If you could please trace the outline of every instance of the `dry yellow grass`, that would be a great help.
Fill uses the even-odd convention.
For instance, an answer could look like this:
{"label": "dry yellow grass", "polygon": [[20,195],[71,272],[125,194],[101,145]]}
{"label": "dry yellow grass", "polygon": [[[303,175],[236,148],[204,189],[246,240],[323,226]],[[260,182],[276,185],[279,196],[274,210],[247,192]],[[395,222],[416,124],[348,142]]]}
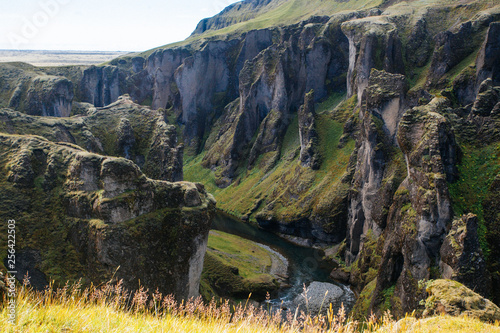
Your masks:
{"label": "dry yellow grass", "polygon": [[330,310],[327,316],[309,316],[305,314],[288,315],[284,320],[279,312],[271,315],[266,309],[243,305],[231,307],[227,301],[205,303],[199,298],[178,304],[171,295],[164,297],[157,293],[150,294],[142,289],[132,294],[123,290],[120,283],[114,284],[109,283],[101,287],[81,289],[78,284],[55,290],[48,289],[43,292],[36,292],[25,286],[17,288],[17,319],[15,325],[9,324],[5,297],[0,308],[0,332],[264,332],[431,332],[500,332],[499,323],[487,324],[473,318],[443,316],[417,320],[410,316],[396,322],[387,312],[379,322],[373,317],[365,323],[346,320],[345,314],[341,311],[335,316]]}

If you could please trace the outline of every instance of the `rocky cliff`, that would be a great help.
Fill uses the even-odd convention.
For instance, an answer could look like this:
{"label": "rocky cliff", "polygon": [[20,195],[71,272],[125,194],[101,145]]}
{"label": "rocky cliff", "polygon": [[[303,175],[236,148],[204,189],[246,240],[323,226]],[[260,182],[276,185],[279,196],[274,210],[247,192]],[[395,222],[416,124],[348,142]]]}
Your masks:
{"label": "rocky cliff", "polygon": [[86,115],[77,117],[67,118],[33,117],[7,109],[0,109],[0,131],[11,134],[26,134],[39,135],[55,142],[66,142],[77,145],[91,152],[108,155],[125,157],[138,165],[146,175],[154,179],[173,181],[179,181],[183,179],[182,167],[183,159],[183,145],[178,142],[176,129],[173,125],[169,125],[165,112],[151,110],[150,108],[138,105],[132,102],[128,96],[122,96],[115,102],[103,108],[97,108],[84,104],[80,104]]}
{"label": "rocky cliff", "polygon": [[84,282],[102,283],[112,278],[123,279],[125,288],[136,289],[141,285],[152,290],[158,289],[164,293],[173,293],[180,299],[197,295],[210,224],[214,212],[215,202],[212,196],[205,191],[203,185],[184,182],[173,183],[148,179],[134,163],[126,159],[109,157],[90,153],[70,143],[53,143],[41,137],[1,134],[1,213],[2,219],[16,219],[18,229],[16,247],[18,255],[17,278],[22,281],[27,270],[33,278],[32,284],[41,289],[51,278],[63,284],[67,279],[84,278]]}

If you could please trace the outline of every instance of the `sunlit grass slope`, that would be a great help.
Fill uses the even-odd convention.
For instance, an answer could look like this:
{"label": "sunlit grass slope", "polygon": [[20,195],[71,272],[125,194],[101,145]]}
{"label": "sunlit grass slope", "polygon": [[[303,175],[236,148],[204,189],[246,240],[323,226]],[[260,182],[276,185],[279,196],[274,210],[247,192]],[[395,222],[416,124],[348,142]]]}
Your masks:
{"label": "sunlit grass slope", "polygon": [[387,312],[379,322],[373,318],[363,324],[346,319],[342,310],[336,315],[330,312],[327,316],[311,317],[305,314],[300,314],[283,319],[279,311],[271,315],[265,309],[243,304],[233,307],[226,302],[205,304],[198,299],[179,304],[170,296],[165,297],[156,293],[151,297],[142,289],[131,296],[121,289],[120,284],[107,284],[99,288],[81,289],[77,286],[67,287],[56,291],[34,292],[23,287],[18,289],[17,306],[17,322],[13,325],[8,322],[6,303],[4,298],[0,311],[0,332],[184,332],[345,332],[488,332],[492,333],[500,332],[499,324],[488,324],[472,318],[443,316],[418,320],[409,316],[396,323]]}

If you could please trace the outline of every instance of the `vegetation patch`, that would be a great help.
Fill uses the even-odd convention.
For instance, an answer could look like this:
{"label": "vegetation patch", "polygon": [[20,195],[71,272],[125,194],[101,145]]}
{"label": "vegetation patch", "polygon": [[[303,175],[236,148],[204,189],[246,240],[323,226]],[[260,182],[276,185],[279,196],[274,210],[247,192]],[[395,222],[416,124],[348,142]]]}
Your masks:
{"label": "vegetation patch", "polygon": [[273,260],[276,260],[268,250],[256,243],[238,236],[233,235],[219,231],[211,230],[209,236],[208,247],[203,269],[201,287],[202,295],[208,300],[214,295],[246,299],[251,293],[253,298],[263,300],[266,296],[267,292],[273,292],[281,285],[277,279],[280,279],[273,270]]}
{"label": "vegetation patch", "polygon": [[[276,218],[282,221],[294,221],[301,218],[330,209],[347,195],[347,186],[341,183],[341,179],[345,172],[352,152],[354,148],[354,140],[348,139],[341,149],[338,146],[343,133],[343,124],[332,115],[333,109],[338,103],[341,97],[337,95],[333,95],[318,106],[321,111],[316,120],[319,143],[318,150],[322,157],[322,163],[320,169],[315,171],[300,165],[299,156],[300,146],[297,114],[293,117],[282,140],[277,163],[270,170],[269,161],[274,159],[277,152],[270,152],[261,154],[251,170],[245,165],[238,169],[236,179],[229,187],[222,189],[216,186],[218,172],[201,166],[205,152],[185,160],[184,169],[185,180],[203,183],[206,187],[215,197],[218,203],[218,208],[237,216],[248,216],[250,220],[255,221],[258,214],[271,214]],[[347,113],[353,99],[349,99],[347,106],[343,106],[343,113]]]}
{"label": "vegetation patch", "polygon": [[489,192],[489,189],[494,180],[496,175],[500,172],[500,144],[496,143],[483,147],[479,147],[471,145],[462,145],[462,149],[463,155],[461,163],[458,167],[460,176],[459,180],[454,183],[449,185],[450,194],[452,198],[454,211],[457,216],[469,213],[478,215],[479,227],[478,232],[483,253],[488,257],[489,251],[489,246],[486,240],[486,231],[483,207],[483,202]]}

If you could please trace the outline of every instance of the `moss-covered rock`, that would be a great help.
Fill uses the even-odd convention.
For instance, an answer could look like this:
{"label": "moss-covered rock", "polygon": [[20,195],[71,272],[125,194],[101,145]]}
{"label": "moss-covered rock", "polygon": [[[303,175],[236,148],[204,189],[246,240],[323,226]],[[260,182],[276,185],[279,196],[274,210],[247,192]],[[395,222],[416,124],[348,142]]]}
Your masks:
{"label": "moss-covered rock", "polygon": [[366,237],[368,230],[372,230],[377,238],[385,227],[387,215],[393,195],[404,176],[404,165],[401,154],[395,146],[394,138],[399,121],[404,111],[404,105],[406,89],[404,76],[373,69],[368,82],[368,87],[364,90],[362,104],[359,112],[360,120],[360,130],[357,136],[357,157],[356,166],[349,194],[349,205],[347,245],[348,247],[346,260],[349,265],[355,261]]}
{"label": "moss-covered rock", "polygon": [[492,22],[489,26],[484,42],[476,60],[477,76],[477,83],[483,82],[486,78],[491,78],[495,86],[500,85],[500,68],[498,64],[498,59],[500,56],[500,41],[499,37],[500,33],[500,22]]}
{"label": "moss-covered rock", "polygon": [[[136,289],[141,285],[152,290],[158,288],[163,293],[173,293],[180,299],[197,294],[210,225],[214,213],[215,202],[212,196],[205,191],[203,185],[184,182],[172,183],[147,178],[134,163],[127,159],[107,157],[90,153],[75,145],[64,143],[56,144],[40,137],[0,134],[0,181],[2,188],[0,195],[0,217],[5,220],[15,218],[18,226],[16,247],[19,253],[37,252],[35,256],[27,256],[22,265],[18,267],[17,279],[22,280],[27,270],[41,272],[49,279],[61,284],[68,280],[83,278],[84,283],[92,282],[96,284],[112,279],[123,279],[125,288]],[[4,259],[6,250],[5,244],[2,250]],[[38,287],[45,288],[42,282]]]}
{"label": "moss-covered rock", "polygon": [[394,314],[401,315],[419,308],[419,300],[426,295],[419,285],[419,281],[434,278],[438,273],[437,264],[439,259],[441,243],[452,218],[451,200],[449,195],[447,179],[451,182],[457,178],[456,166],[460,157],[460,150],[457,145],[449,122],[437,112],[446,105],[435,99],[425,107],[415,107],[404,114],[399,126],[398,142],[406,158],[408,174],[396,192],[388,215],[387,226],[384,231],[385,239],[381,263],[377,276],[377,285],[374,291],[370,307],[374,310],[382,311],[385,307],[387,289],[394,287],[390,303]]}
{"label": "moss-covered rock", "polygon": [[182,167],[183,161],[183,146],[178,143],[177,131],[175,127],[166,123],[163,110],[154,111],[149,108],[133,103],[129,96],[122,96],[115,102],[103,108],[89,108],[84,116],[73,117],[68,119],[41,117],[32,117],[7,109],[0,109],[0,131],[12,134],[24,134],[39,135],[55,142],[66,142],[77,145],[92,152],[116,156],[121,156],[131,160],[141,167],[144,173],[152,178],[173,181],[179,181],[183,179]]}
{"label": "moss-covered rock", "polygon": [[371,69],[374,68],[391,73],[397,73],[404,74],[404,66],[402,52],[402,45],[397,32],[397,26],[384,16],[376,16],[350,20],[341,24],[342,30],[349,40],[349,69],[347,75],[347,93],[349,97],[355,94],[362,96],[364,90],[368,85],[368,81]]}
{"label": "moss-covered rock", "polygon": [[300,143],[301,147],[300,154],[300,159],[303,166],[311,167],[313,169],[318,169],[320,164],[320,158],[318,150],[318,135],[316,130],[314,100],[314,92],[313,90],[305,95],[304,101],[304,105],[300,107],[298,111],[299,131]]}
{"label": "moss-covered rock", "polygon": [[465,285],[478,293],[487,297],[491,289],[491,282],[489,273],[486,268],[486,261],[484,257],[480,246],[478,234],[478,220],[476,215],[472,214],[468,214],[459,219],[454,220],[452,226],[440,250],[441,260],[440,264],[443,278],[455,280]]}
{"label": "moss-covered rock", "polygon": [[38,76],[33,79],[27,91],[26,104],[26,110],[28,114],[42,116],[67,117],[70,115],[72,107],[72,103],[74,95],[73,88],[73,83],[68,79],[55,76]]}
{"label": "moss-covered rock", "polygon": [[426,288],[429,295],[425,302],[425,307],[424,316],[431,316],[441,314],[445,314],[455,316],[464,315],[481,319],[483,321],[487,321],[491,322],[500,320],[500,308],[490,301],[458,282],[449,280],[435,280],[429,282]]}

